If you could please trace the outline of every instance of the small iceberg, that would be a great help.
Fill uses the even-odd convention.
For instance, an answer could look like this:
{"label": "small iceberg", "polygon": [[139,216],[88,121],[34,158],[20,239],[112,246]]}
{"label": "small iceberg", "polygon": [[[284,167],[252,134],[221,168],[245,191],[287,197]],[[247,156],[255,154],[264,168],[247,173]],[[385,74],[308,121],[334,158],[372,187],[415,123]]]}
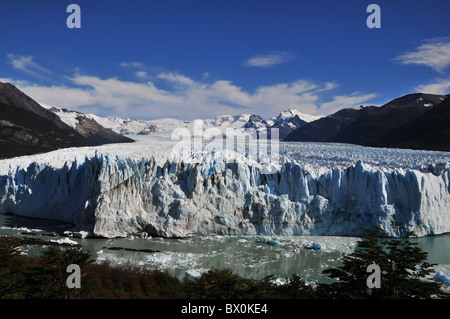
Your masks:
{"label": "small iceberg", "polygon": [[450,278],[443,274],[444,273],[439,272],[438,273],[437,272],[433,278],[436,282],[440,282],[446,284],[446,285],[450,285]]}
{"label": "small iceberg", "polygon": [[50,242],[54,242],[60,244],[79,245],[78,244],[78,242],[71,240],[68,238],[61,238],[63,239],[54,240],[50,240]]}
{"label": "small iceberg", "polygon": [[271,239],[267,241],[266,244],[271,245],[275,245],[273,246],[278,245],[280,244],[276,241]]}
{"label": "small iceberg", "polygon": [[202,273],[200,270],[196,269],[189,269],[191,270],[187,270],[185,273],[188,277],[195,278],[201,277]]}
{"label": "small iceberg", "polygon": [[266,244],[276,246],[274,245],[279,245],[278,241],[265,237],[261,237],[259,240],[259,242],[264,243]]}
{"label": "small iceberg", "polygon": [[310,245],[305,246],[306,249],[313,250],[322,250],[322,245],[319,243],[313,242],[315,243],[313,243]]}

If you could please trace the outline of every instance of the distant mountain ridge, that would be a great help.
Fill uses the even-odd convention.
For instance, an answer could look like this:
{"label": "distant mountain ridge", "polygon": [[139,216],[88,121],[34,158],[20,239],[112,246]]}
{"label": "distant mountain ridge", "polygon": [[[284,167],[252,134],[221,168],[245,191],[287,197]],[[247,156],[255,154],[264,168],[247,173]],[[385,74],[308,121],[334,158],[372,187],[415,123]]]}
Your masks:
{"label": "distant mountain ridge", "polygon": [[[329,142],[346,143],[368,146],[385,147],[418,148],[432,150],[450,150],[450,140],[446,139],[450,131],[450,124],[446,128],[443,120],[438,120],[438,111],[448,117],[448,95],[440,95],[420,93],[413,93],[395,99],[379,107],[375,106],[362,107],[358,109],[342,109],[330,115],[309,123],[290,133],[284,140],[289,141]],[[434,136],[433,143],[428,142],[426,136]],[[432,133],[440,126],[441,135]],[[441,125],[432,125],[432,119]],[[423,131],[424,126],[428,128],[427,132]],[[419,136],[419,131],[424,135]]]}
{"label": "distant mountain ridge", "polygon": [[[218,128],[224,131],[228,128],[241,129],[244,131],[249,131],[253,129],[260,133],[271,128],[278,128],[280,132],[280,138],[284,138],[289,133],[307,123],[321,117],[302,113],[295,109],[287,109],[278,115],[266,121],[260,116],[256,114],[220,115],[214,118],[206,119],[199,119],[203,129],[212,128]],[[112,116],[100,117],[93,114],[84,114],[79,112],[53,107],[45,106],[52,110],[68,124],[74,126],[77,121],[76,118],[83,114],[84,117],[92,119],[104,127],[112,130],[117,133],[125,135],[148,135],[156,132],[169,131],[179,128],[186,128],[193,129],[194,121],[187,121],[170,118],[165,118],[145,121],[141,120],[135,120],[131,118],[124,119]]]}

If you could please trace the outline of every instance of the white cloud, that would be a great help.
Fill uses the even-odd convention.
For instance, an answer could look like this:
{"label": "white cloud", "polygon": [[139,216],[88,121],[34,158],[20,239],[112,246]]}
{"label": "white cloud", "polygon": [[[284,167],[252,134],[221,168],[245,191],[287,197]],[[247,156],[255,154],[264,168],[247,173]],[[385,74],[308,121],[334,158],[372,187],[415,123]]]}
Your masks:
{"label": "white cloud", "polygon": [[89,92],[81,88],[76,88],[64,86],[47,86],[30,85],[26,83],[19,83],[15,80],[14,84],[25,93],[36,101],[42,103],[54,106],[72,109],[77,109],[81,106],[94,104],[96,100]]}
{"label": "white cloud", "polygon": [[33,56],[25,56],[17,55],[10,53],[6,55],[10,61],[11,65],[16,69],[20,70],[28,74],[37,78],[44,79],[51,74],[51,71],[33,61]]}
{"label": "white cloud", "polygon": [[86,87],[84,90],[91,96],[95,103],[108,108],[112,108],[117,112],[122,115],[133,113],[135,108],[138,114],[140,109],[160,103],[162,105],[168,105],[179,104],[182,100],[169,92],[158,89],[152,82],[140,83],[119,80],[115,78],[103,79],[93,76],[77,75],[70,79],[74,84]]}
{"label": "white cloud", "polygon": [[450,79],[439,79],[435,81],[437,82],[427,84],[419,85],[414,91],[419,92],[433,94],[445,95],[450,93]]}
{"label": "white cloud", "polygon": [[[316,93],[324,88],[309,81],[300,80],[292,83],[283,83],[270,86],[264,86],[257,89],[255,94],[252,97],[255,105],[258,109],[265,108],[268,110],[263,113],[267,114],[269,110],[273,113],[277,113],[287,107],[294,107],[305,113],[314,113],[317,108],[316,103],[319,97]],[[275,111],[274,108],[280,108]]]}
{"label": "white cloud", "polygon": [[206,86],[203,91],[207,97],[220,103],[241,105],[242,106],[252,106],[252,99],[248,93],[242,91],[242,88],[234,85],[229,81],[219,80],[210,85]]}
{"label": "white cloud", "polygon": [[122,62],[118,65],[125,67],[142,68],[146,66],[143,63],[139,62]]}
{"label": "white cloud", "polygon": [[15,85],[29,85],[29,83],[27,81],[23,80],[15,80],[11,78],[0,78],[0,82],[5,83],[9,83]]}
{"label": "white cloud", "polygon": [[190,86],[194,85],[195,82],[191,79],[183,75],[176,74],[172,73],[162,73],[157,76],[157,77],[161,79],[164,79],[177,84],[185,85]]}
{"label": "white cloud", "polygon": [[[66,79],[73,85],[67,86],[41,86],[19,81],[10,81],[38,102],[56,106],[69,108],[99,115],[110,115],[148,119],[167,117],[173,117],[188,120],[198,118],[210,118],[218,115],[248,113],[258,114],[265,118],[269,118],[276,115],[287,107],[293,107],[304,113],[317,114],[331,113],[339,108],[357,105],[372,98],[375,94],[356,94],[326,98],[338,85],[332,82],[319,83],[303,80],[258,87],[254,92],[249,92],[229,81],[221,80],[209,83],[204,81],[196,81],[184,75],[172,73],[160,73],[155,78],[156,82],[143,82],[124,81],[117,78],[110,78],[104,79],[94,76],[76,74]],[[170,86],[165,89],[160,89],[158,81],[163,81]]]}
{"label": "white cloud", "polygon": [[346,108],[353,108],[360,105],[364,102],[368,101],[376,97],[377,95],[372,93],[368,94],[361,95],[357,92],[350,95],[335,96],[332,101],[328,102],[322,104],[319,109],[321,114],[328,115],[333,113],[341,109]]}
{"label": "white cloud", "polygon": [[135,73],[135,74],[138,78],[142,78],[143,79],[147,77],[148,76],[146,72],[144,71],[138,71],[136,72]]}
{"label": "white cloud", "polygon": [[439,72],[441,72],[450,65],[450,37],[442,37],[426,40],[425,43],[416,48],[416,50],[411,52],[407,52],[396,57],[395,60],[403,64],[409,64],[424,65],[432,68]]}
{"label": "white cloud", "polygon": [[245,67],[246,66],[265,67],[270,67],[276,65],[286,63],[291,61],[294,57],[295,56],[291,53],[287,52],[272,52],[268,54],[255,56],[248,59],[244,62]]}

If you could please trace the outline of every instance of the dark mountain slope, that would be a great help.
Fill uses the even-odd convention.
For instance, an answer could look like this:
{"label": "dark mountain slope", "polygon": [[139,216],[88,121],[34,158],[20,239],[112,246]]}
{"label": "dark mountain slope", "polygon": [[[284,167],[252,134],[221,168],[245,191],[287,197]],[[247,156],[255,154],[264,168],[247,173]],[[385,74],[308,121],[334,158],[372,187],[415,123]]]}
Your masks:
{"label": "dark mountain slope", "polygon": [[370,146],[385,146],[389,135],[394,130],[406,124],[422,115],[431,109],[428,105],[436,105],[443,101],[439,99],[443,96],[417,93],[403,96],[388,103],[359,118],[341,130],[328,141],[335,142],[349,143]]}
{"label": "dark mountain slope", "polygon": [[[445,120],[436,121],[440,115],[444,120],[447,108],[438,106],[443,103],[446,96],[420,93],[406,95],[391,101],[380,107],[371,106],[358,109],[344,109],[326,117],[309,123],[293,132],[286,137],[285,141],[304,141],[350,143],[367,146],[388,147],[408,147],[423,148],[427,143],[430,147],[424,149],[442,150],[442,145],[447,144],[444,140]],[[428,128],[417,133],[413,133],[419,125]],[[441,141],[433,141],[430,145],[428,141],[432,136]],[[433,129],[433,125],[443,128],[437,134],[437,129]]]}
{"label": "dark mountain slope", "polygon": [[307,123],[298,129],[288,135],[285,139],[285,141],[300,141],[323,142],[327,142],[332,140],[342,130],[358,119],[374,111],[378,107],[372,106],[357,109],[347,108],[312,122]]}
{"label": "dark mountain slope", "polygon": [[[0,83],[0,158],[7,158],[24,155],[28,155],[45,152],[68,147],[88,146],[99,145],[100,140],[97,137],[93,139],[88,136],[84,136],[64,123],[56,114],[42,107],[36,102],[12,85],[8,83]],[[117,135],[117,139],[106,138],[101,140],[102,143],[120,142],[131,141],[129,138],[125,140],[123,136]]]}
{"label": "dark mountain slope", "polygon": [[386,137],[386,146],[392,147],[418,149],[429,150],[433,150],[450,151],[450,95],[448,95],[446,99],[436,106],[432,108],[427,112],[421,116],[394,131]]}

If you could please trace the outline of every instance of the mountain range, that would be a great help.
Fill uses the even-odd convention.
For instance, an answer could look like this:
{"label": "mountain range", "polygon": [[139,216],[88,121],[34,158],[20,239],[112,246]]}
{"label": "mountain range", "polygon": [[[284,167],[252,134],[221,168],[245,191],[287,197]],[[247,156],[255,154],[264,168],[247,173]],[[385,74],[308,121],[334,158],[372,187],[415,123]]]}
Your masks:
{"label": "mountain range", "polygon": [[[160,119],[143,121],[130,118],[124,119],[112,116],[102,117],[92,114],[84,114],[76,111],[44,105],[42,105],[53,112],[69,125],[73,127],[77,125],[83,126],[80,121],[84,119],[89,119],[95,121],[104,127],[110,129],[119,134],[130,136],[137,135],[147,135],[163,131],[171,131],[176,128],[184,128],[193,129],[194,121],[187,121],[170,118],[164,118]],[[198,119],[202,126],[203,130],[210,128],[219,128],[223,134],[227,128],[240,129],[250,132],[251,129],[261,132],[271,128],[278,128],[280,139],[284,138],[291,132],[297,129],[311,121],[319,119],[321,117],[302,113],[295,109],[287,109],[276,116],[266,121],[261,116],[254,114],[222,115],[209,119]]]}
{"label": "mountain range", "polygon": [[[203,130],[210,128],[218,128],[223,132],[229,128],[261,133],[274,128],[279,129],[279,139],[287,141],[348,143],[366,146],[404,148],[443,151],[450,151],[450,95],[441,95],[414,93],[397,98],[381,106],[362,106],[358,108],[345,108],[327,116],[313,116],[294,109],[286,109],[278,115],[266,120],[256,114],[224,115],[209,119],[200,120]],[[195,122],[169,118],[144,121],[109,116],[105,117],[38,103],[11,84],[0,82],[0,159],[18,156],[35,154],[68,147],[93,146],[111,143],[133,142],[132,136],[168,132],[181,127],[192,129]]]}

